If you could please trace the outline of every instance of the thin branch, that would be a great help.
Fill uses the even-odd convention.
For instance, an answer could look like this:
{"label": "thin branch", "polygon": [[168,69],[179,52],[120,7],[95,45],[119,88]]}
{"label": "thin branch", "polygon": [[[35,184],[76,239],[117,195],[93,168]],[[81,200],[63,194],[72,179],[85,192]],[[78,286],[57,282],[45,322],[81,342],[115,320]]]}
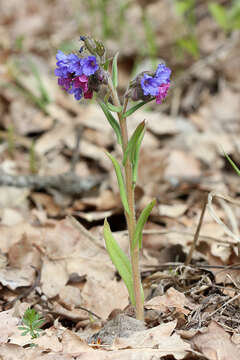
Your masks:
{"label": "thin branch", "polygon": [[48,190],[54,189],[66,194],[71,195],[81,195],[85,194],[93,188],[98,185],[102,182],[103,178],[102,176],[91,176],[83,178],[78,176],[72,172],[68,172],[54,176],[25,175],[11,175],[4,172],[0,170],[0,186],[11,186],[21,188],[30,188],[34,190]]}
{"label": "thin branch", "polygon": [[205,196],[204,198],[203,206],[202,210],[198,225],[196,230],[192,244],[189,252],[185,262],[185,266],[188,266],[190,264],[194,250],[195,250],[196,246],[199,236],[200,230],[202,225],[203,219],[205,213],[207,202],[207,200]]}

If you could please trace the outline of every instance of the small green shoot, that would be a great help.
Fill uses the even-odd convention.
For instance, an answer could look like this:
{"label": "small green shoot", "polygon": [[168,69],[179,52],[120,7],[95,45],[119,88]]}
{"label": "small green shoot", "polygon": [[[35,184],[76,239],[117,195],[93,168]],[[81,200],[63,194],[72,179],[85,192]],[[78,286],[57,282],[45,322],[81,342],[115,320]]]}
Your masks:
{"label": "small green shoot", "polygon": [[24,325],[17,328],[22,331],[22,336],[25,336],[30,333],[31,339],[35,339],[39,337],[40,336],[40,332],[43,331],[40,327],[43,325],[44,321],[44,319],[40,318],[40,316],[36,310],[34,309],[28,308],[25,312],[22,321]]}
{"label": "small green shoot", "polygon": [[240,177],[240,170],[231,158],[224,152],[224,154],[227,159],[233,168]]}

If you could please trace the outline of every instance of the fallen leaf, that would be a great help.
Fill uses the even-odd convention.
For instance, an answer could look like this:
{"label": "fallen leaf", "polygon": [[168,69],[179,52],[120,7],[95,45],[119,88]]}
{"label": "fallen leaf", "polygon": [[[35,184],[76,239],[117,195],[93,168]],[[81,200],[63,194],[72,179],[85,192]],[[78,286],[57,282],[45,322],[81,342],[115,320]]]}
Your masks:
{"label": "fallen leaf", "polygon": [[240,360],[240,349],[231,341],[230,336],[219,324],[214,321],[211,321],[208,327],[206,332],[201,334],[201,333],[194,336],[191,341],[195,348],[202,352],[209,360],[229,360],[231,357],[231,360]]}
{"label": "fallen leaf", "polygon": [[167,291],[165,295],[153,297],[152,299],[145,303],[145,307],[148,309],[152,309],[164,312],[168,309],[172,308],[176,308],[177,311],[182,313],[185,315],[189,314],[190,310],[189,310],[185,307],[190,307],[190,308],[194,307],[194,304],[193,304],[188,300],[184,294],[171,287]]}

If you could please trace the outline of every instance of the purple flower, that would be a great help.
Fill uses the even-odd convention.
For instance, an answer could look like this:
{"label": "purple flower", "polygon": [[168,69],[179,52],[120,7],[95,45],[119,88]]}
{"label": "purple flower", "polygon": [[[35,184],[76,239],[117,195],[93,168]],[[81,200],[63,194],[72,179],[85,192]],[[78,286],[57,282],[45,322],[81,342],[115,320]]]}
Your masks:
{"label": "purple flower", "polygon": [[70,74],[68,77],[59,77],[58,80],[58,85],[62,86],[65,90],[69,90],[71,88],[72,82],[72,78]]}
{"label": "purple flower", "polygon": [[170,85],[170,83],[166,83],[168,84],[162,84],[158,89],[158,93],[156,97],[156,102],[157,104],[161,104],[164,99],[167,95],[168,89]]}
{"label": "purple flower", "polygon": [[146,74],[144,74],[141,80],[141,85],[144,95],[146,96],[150,95],[155,96],[158,94],[158,90],[159,84],[157,80],[151,76]]}
{"label": "purple flower", "polygon": [[70,94],[74,94],[74,98],[77,100],[80,100],[82,97],[83,91],[81,87],[75,88],[76,87],[72,87],[68,92]]}
{"label": "purple flower", "polygon": [[88,57],[83,59],[82,64],[82,71],[84,75],[88,76],[92,75],[98,70],[99,66],[97,63],[96,57],[94,56],[88,56]]}

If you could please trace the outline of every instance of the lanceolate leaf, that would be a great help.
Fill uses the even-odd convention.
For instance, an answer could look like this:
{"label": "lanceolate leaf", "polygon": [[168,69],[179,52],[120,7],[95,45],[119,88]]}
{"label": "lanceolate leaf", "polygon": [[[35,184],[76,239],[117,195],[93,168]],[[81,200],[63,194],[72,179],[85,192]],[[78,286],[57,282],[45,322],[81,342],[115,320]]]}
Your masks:
{"label": "lanceolate leaf", "polygon": [[114,87],[117,88],[118,84],[118,72],[117,61],[118,55],[119,53],[117,52],[114,57],[113,59],[112,68],[112,79]]}
{"label": "lanceolate leaf", "polygon": [[224,152],[224,154],[227,159],[231,165],[240,177],[240,170],[231,158]]}
{"label": "lanceolate leaf", "polygon": [[135,302],[131,267],[129,258],[127,256],[120,247],[113,236],[109,225],[106,219],[105,218],[104,225],[104,237],[106,245],[107,250],[112,261],[118,271],[126,286],[127,287],[131,302],[134,306]]}
{"label": "lanceolate leaf", "polygon": [[135,151],[131,153],[131,157],[130,160],[133,165],[133,186],[135,186],[137,180],[138,168],[139,156],[140,148],[144,135],[144,131],[143,131],[138,139],[137,143],[135,147]]}
{"label": "lanceolate leaf", "polygon": [[107,108],[108,107],[110,111],[117,112],[117,113],[122,111],[122,107],[120,106],[115,106],[108,102],[107,104]]}
{"label": "lanceolate leaf", "polygon": [[141,134],[144,133],[145,129],[145,121],[143,121],[143,122],[139,124],[137,128],[136,128],[129,141],[126,149],[124,153],[123,160],[123,164],[124,166],[126,162],[129,155],[130,153],[130,158],[133,162],[134,160],[134,155],[136,151],[136,147],[140,138],[141,138]]}
{"label": "lanceolate leaf", "polygon": [[110,112],[107,107],[105,103],[101,102],[99,102],[100,105],[108,121],[115,132],[116,136],[117,136],[117,140],[120,145],[122,144],[122,141],[120,127],[118,123],[111,113]]}
{"label": "lanceolate leaf", "polygon": [[118,162],[110,153],[106,152],[107,156],[109,157],[113,164],[116,174],[118,182],[121,199],[125,210],[129,215],[130,212],[127,197],[124,182],[122,172],[120,166]]}
{"label": "lanceolate leaf", "polygon": [[139,103],[132,107],[126,112],[123,115],[124,119],[125,118],[131,115],[137,110],[148,102],[149,101],[143,101]]}
{"label": "lanceolate leaf", "polygon": [[132,249],[136,248],[135,247],[135,246],[139,246],[139,250],[142,246],[142,234],[143,228],[152,210],[156,203],[156,200],[154,200],[144,208],[138,220],[134,234],[132,245]]}

